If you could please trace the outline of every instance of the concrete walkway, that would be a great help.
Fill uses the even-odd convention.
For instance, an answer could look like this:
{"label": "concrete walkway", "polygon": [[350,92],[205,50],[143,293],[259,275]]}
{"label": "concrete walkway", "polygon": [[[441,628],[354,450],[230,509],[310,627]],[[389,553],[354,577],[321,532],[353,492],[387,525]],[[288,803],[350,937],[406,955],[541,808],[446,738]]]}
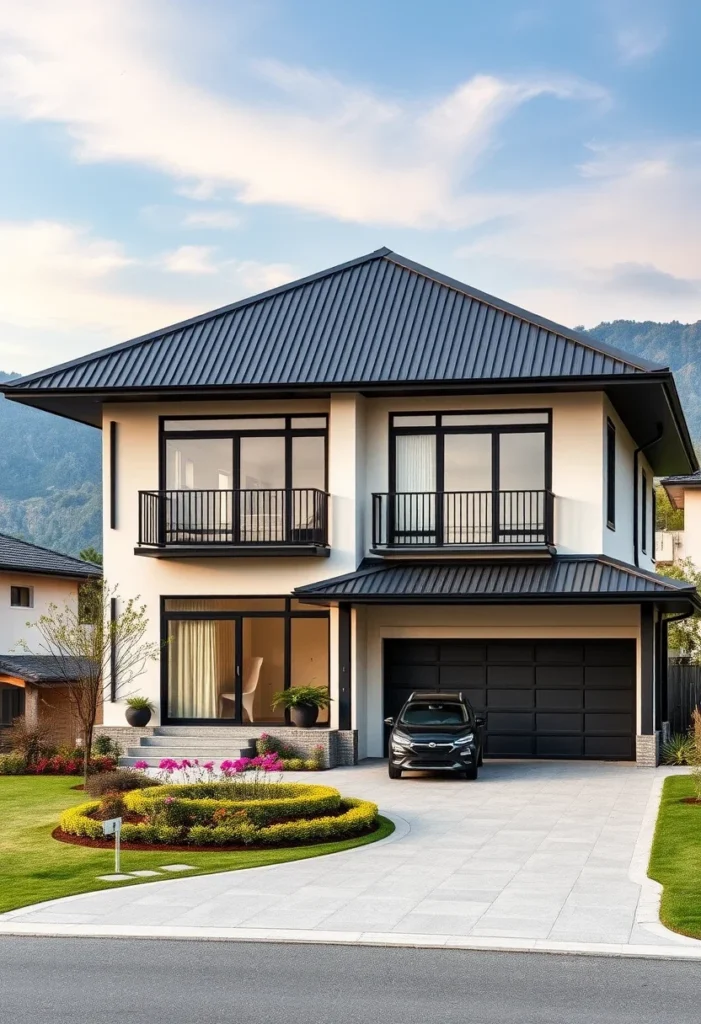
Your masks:
{"label": "concrete walkway", "polygon": [[[355,942],[523,949],[542,949],[701,957],[701,943],[668,932],[658,921],[659,887],[645,876],[662,780],[674,769],[642,769],[618,763],[486,762],[477,784],[445,777],[414,776],[390,782],[384,763],[373,762],[325,773],[322,780],[337,786],[344,794],[372,798],[397,824],[396,834],[381,843],[329,857],[238,872],[171,880],[66,898],[0,916],[0,933],[182,936],[186,937]],[[128,871],[128,851],[122,867]]]}

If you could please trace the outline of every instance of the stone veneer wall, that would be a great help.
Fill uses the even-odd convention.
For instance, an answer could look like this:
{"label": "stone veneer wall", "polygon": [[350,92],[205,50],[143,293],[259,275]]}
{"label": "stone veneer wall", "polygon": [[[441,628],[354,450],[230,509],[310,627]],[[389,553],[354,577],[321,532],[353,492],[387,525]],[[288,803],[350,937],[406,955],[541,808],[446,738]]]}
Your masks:
{"label": "stone veneer wall", "polygon": [[655,767],[659,764],[660,758],[660,733],[656,732],[653,734],[636,736],[636,762],[639,767]]}

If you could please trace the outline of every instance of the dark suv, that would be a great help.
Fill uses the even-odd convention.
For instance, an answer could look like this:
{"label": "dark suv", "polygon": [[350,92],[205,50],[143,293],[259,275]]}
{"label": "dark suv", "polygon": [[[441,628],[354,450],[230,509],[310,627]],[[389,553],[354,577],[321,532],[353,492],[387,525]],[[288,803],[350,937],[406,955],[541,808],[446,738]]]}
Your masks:
{"label": "dark suv", "polygon": [[386,724],[392,726],[389,741],[389,778],[400,779],[403,770],[433,770],[462,773],[469,779],[477,780],[478,768],[482,763],[484,736],[484,720],[476,717],[469,701],[460,693],[427,693],[415,692],[410,696],[397,717],[384,719]]}

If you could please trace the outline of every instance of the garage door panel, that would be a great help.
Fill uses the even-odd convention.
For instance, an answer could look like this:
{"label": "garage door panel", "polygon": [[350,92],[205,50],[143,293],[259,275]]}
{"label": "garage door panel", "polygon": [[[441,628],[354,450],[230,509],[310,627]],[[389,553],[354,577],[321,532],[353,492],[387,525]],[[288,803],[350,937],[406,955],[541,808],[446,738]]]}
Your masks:
{"label": "garage door panel", "polygon": [[613,712],[631,712],[634,707],[634,696],[631,689],[623,690],[589,689],[584,692],[585,707],[588,711]]}
{"label": "garage door panel", "polygon": [[577,759],[583,757],[583,736],[536,736],[536,756],[546,758],[552,757]]}
{"label": "garage door panel", "polygon": [[585,732],[590,733],[630,733],[632,724],[632,715],[628,714],[613,713],[601,714],[593,714],[587,713],[585,716]]}
{"label": "garage door panel", "polygon": [[584,670],[582,666],[562,666],[554,667],[539,665],[535,666],[535,682],[538,687],[548,687],[557,689],[569,687],[582,689],[584,681]]}
{"label": "garage door panel", "polygon": [[486,721],[486,754],[499,757],[530,757],[618,759],[634,759],[635,697],[635,644],[631,641],[602,640],[568,641],[404,641],[394,640],[385,642],[385,715],[395,714],[414,689],[462,691]]}
{"label": "garage door panel", "polygon": [[446,665],[442,663],[438,667],[439,680],[441,687],[445,686],[449,689],[462,689],[472,686],[486,686],[486,665],[467,664],[462,666],[456,665]]}
{"label": "garage door panel", "polygon": [[496,709],[509,708],[518,710],[523,709],[530,709],[535,707],[535,690],[524,690],[500,689],[490,686],[487,688],[487,705],[489,709]]}
{"label": "garage door panel", "polygon": [[522,687],[527,688],[533,688],[535,680],[535,673],[534,666],[506,665],[497,665],[487,664],[487,682],[489,686],[504,686],[510,688]]}
{"label": "garage door panel", "polygon": [[585,705],[584,692],[580,689],[561,690],[551,689],[536,689],[536,707],[540,710],[583,710]]}
{"label": "garage door panel", "polygon": [[507,733],[511,732],[518,733],[532,733],[534,726],[534,717],[532,713],[518,712],[493,712],[489,711],[487,715],[487,728],[490,733]]}

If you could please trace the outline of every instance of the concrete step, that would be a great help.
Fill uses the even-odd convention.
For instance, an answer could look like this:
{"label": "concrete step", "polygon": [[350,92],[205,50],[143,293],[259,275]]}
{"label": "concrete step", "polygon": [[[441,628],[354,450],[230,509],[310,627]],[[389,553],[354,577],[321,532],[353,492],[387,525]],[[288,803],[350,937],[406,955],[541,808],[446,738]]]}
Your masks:
{"label": "concrete step", "polygon": [[255,724],[240,726],[235,725],[209,726],[161,726],[154,729],[153,737],[202,737],[223,738],[229,736],[242,736],[246,739],[250,736],[257,736],[266,731],[266,726],[259,726]]}
{"label": "concrete step", "polygon": [[155,749],[193,749],[203,747],[213,750],[228,750],[254,746],[253,740],[241,736],[236,735],[232,736],[179,737],[167,736],[140,737],[138,746]]}
{"label": "concrete step", "polygon": [[195,747],[191,745],[180,747],[154,748],[144,747],[129,747],[126,751],[126,756],[157,760],[165,758],[210,760],[220,760],[254,756],[255,752],[253,748],[230,745],[226,748],[214,749],[205,745]]}

